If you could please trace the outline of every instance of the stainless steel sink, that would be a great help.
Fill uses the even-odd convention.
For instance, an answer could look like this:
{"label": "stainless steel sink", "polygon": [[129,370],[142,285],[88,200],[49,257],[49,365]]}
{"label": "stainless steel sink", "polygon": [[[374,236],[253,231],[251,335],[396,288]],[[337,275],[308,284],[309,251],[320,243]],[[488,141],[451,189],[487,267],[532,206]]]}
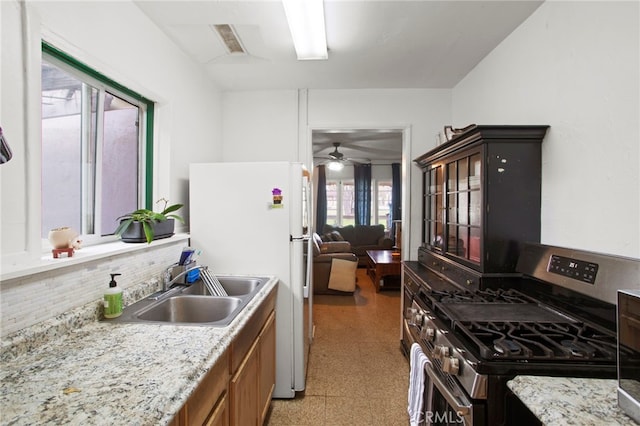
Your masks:
{"label": "stainless steel sink", "polygon": [[149,321],[177,323],[214,323],[230,319],[232,320],[239,311],[243,301],[242,299],[235,297],[214,297],[187,295],[177,295],[160,301],[143,310],[137,314],[137,318],[145,321]]}
{"label": "stainless steel sink", "polygon": [[269,279],[264,277],[219,276],[218,278],[228,295],[229,296],[212,296],[200,281],[187,286],[180,285],[160,294],[155,294],[126,307],[120,317],[104,321],[119,323],[148,323],[178,325],[199,325],[223,327],[229,325]]}
{"label": "stainless steel sink", "polygon": [[[250,277],[220,276],[218,279],[225,290],[228,296],[245,296],[257,291],[258,287],[265,283],[268,279],[258,277],[254,278]],[[205,295],[210,295],[210,294],[205,285],[200,281],[197,282],[187,287],[181,292],[182,294]]]}

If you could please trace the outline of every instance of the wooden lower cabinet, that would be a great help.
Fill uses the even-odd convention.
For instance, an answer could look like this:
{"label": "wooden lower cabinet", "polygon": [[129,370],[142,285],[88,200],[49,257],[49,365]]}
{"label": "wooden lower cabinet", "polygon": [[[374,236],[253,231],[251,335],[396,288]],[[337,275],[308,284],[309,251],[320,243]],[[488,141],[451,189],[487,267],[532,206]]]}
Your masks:
{"label": "wooden lower cabinet", "polygon": [[260,373],[259,382],[260,396],[259,394],[260,408],[260,424],[263,424],[270,407],[272,395],[275,387],[276,357],[275,359],[276,349],[276,339],[275,316],[273,312],[264,327],[259,337],[259,367]]}
{"label": "wooden lower cabinet", "polygon": [[214,365],[209,371],[185,404],[173,420],[171,426],[210,425],[229,426],[229,421],[227,392],[228,394],[229,372],[228,368],[229,362],[229,352],[227,349]]}
{"label": "wooden lower cabinet", "polygon": [[259,422],[258,418],[259,390],[256,383],[258,378],[259,369],[258,346],[258,341],[256,341],[249,350],[243,362],[231,380],[230,385],[230,420],[232,425],[251,426],[258,426]]}
{"label": "wooden lower cabinet", "polygon": [[180,411],[176,414],[170,426],[193,426],[197,425],[218,426],[258,426],[263,424],[268,413],[275,384],[276,331],[275,333],[275,294],[275,289],[238,334],[232,343],[201,382]]}
{"label": "wooden lower cabinet", "polygon": [[230,400],[230,419],[231,425],[244,426],[254,425],[258,426],[263,424],[271,403],[271,398],[275,385],[275,315],[272,311],[254,343],[249,350],[240,366],[232,377],[229,388]]}
{"label": "wooden lower cabinet", "polygon": [[211,413],[205,424],[208,426],[229,426],[229,415],[228,400],[227,393],[222,395],[221,399]]}

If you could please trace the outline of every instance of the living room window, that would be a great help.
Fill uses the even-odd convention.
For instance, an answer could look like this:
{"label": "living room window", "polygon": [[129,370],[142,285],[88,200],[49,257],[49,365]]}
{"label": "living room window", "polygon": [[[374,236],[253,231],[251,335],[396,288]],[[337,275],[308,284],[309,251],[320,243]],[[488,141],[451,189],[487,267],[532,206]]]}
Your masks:
{"label": "living room window", "polygon": [[[327,180],[326,186],[327,204],[327,224],[339,226],[355,225],[355,218],[354,209],[355,207],[354,180]],[[392,185],[391,181],[383,180],[378,181],[372,180],[372,197],[373,203],[371,211],[371,224],[381,224],[385,225],[385,229],[389,229],[390,225],[389,221],[392,195]]]}
{"label": "living room window", "polygon": [[41,234],[45,239],[50,229],[68,226],[81,233],[85,243],[113,233],[117,226],[117,218],[144,205],[149,205],[146,174],[151,174],[153,114],[153,103],[47,44],[42,43],[42,114],[42,211]]}
{"label": "living room window", "polygon": [[392,181],[383,180],[375,182],[372,182],[372,187],[375,192],[372,198],[374,201],[372,208],[372,224],[381,224],[385,225],[385,229],[387,230],[391,228],[390,217],[391,217],[392,195]]}

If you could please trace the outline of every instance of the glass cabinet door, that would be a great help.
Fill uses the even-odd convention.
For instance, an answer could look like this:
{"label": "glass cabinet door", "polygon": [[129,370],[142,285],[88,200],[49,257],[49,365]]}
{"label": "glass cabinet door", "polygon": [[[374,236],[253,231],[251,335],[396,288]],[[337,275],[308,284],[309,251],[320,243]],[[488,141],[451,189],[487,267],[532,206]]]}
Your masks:
{"label": "glass cabinet door", "polygon": [[424,238],[423,245],[428,247],[436,251],[442,251],[444,246],[443,242],[444,236],[444,216],[443,191],[444,187],[443,176],[443,165],[434,165],[425,171],[424,178],[424,221]]}
{"label": "glass cabinet door", "polygon": [[447,240],[446,249],[447,253],[476,263],[480,263],[481,210],[481,187],[480,183],[481,169],[481,153],[473,153],[446,163],[446,196],[447,202],[446,209],[447,213],[446,218]]}

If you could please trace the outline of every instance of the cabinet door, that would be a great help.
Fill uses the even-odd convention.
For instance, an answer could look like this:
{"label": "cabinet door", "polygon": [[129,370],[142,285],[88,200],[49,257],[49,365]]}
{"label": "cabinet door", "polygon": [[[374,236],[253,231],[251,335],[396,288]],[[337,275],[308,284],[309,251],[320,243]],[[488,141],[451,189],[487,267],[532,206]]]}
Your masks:
{"label": "cabinet door", "polygon": [[259,407],[258,403],[259,393],[259,389],[257,385],[257,381],[259,370],[258,345],[259,340],[256,340],[251,347],[230,383],[230,425],[245,426],[259,425]]}
{"label": "cabinet door", "polygon": [[229,374],[229,354],[226,350],[205,377],[194,392],[190,397],[180,413],[178,425],[201,425],[206,423],[206,419],[211,416],[211,412],[219,408],[224,395],[224,404],[226,408],[226,393],[228,388]]}
{"label": "cabinet door", "polygon": [[272,394],[275,387],[275,376],[276,362],[275,358],[276,344],[275,313],[272,313],[266,323],[259,337],[259,381],[260,395],[259,400],[260,402],[261,424],[263,423],[270,406]]}
{"label": "cabinet door", "polygon": [[434,164],[425,171],[423,186],[423,216],[425,221],[423,224],[423,246],[438,252],[442,251],[444,247],[444,217],[444,181],[444,169],[443,164]]}
{"label": "cabinet door", "polygon": [[229,426],[229,417],[228,400],[226,392],[220,400],[217,405],[213,410],[205,424],[207,426]]}
{"label": "cabinet door", "polygon": [[446,176],[445,190],[446,194],[446,234],[445,249],[447,254],[458,257],[479,266],[482,257],[480,252],[481,248],[482,222],[482,193],[481,189],[482,159],[481,152],[475,152],[468,152],[447,161],[445,168]]}

